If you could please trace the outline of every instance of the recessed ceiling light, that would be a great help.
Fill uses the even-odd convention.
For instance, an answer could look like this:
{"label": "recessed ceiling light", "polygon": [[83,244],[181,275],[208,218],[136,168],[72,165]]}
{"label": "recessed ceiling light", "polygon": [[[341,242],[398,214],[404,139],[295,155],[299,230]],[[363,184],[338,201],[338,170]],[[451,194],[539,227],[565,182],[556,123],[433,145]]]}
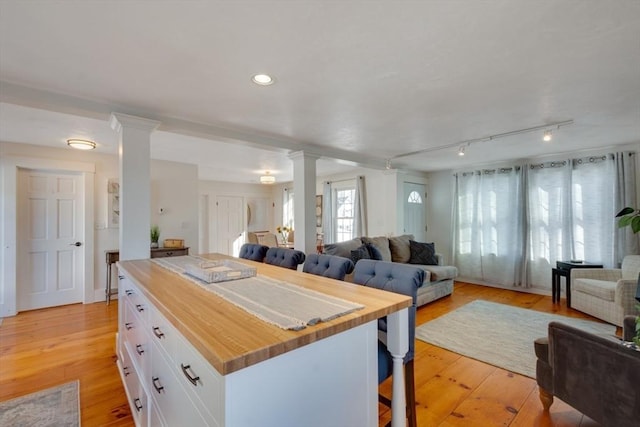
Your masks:
{"label": "recessed ceiling light", "polygon": [[96,148],[96,143],[92,141],[79,139],[68,139],[67,142],[68,145],[73,148],[83,150],[91,150]]}
{"label": "recessed ceiling light", "polygon": [[265,86],[270,85],[274,83],[274,79],[270,76],[266,74],[257,74],[252,77],[252,81],[257,84]]}
{"label": "recessed ceiling light", "polygon": [[552,131],[550,130],[548,130],[544,132],[543,137],[543,141],[547,142],[552,140]]}

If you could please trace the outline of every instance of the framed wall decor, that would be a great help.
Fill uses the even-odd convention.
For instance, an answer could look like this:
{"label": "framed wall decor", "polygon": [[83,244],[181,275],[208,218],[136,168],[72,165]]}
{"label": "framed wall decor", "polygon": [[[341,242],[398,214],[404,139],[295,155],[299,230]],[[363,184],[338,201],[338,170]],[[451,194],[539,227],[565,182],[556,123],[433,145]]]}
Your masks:
{"label": "framed wall decor", "polygon": [[115,178],[112,178],[107,180],[107,198],[108,196],[107,205],[107,228],[118,228],[119,226],[120,211],[119,200],[119,180]]}
{"label": "framed wall decor", "polygon": [[315,205],[316,215],[316,227],[322,227],[322,206],[323,196],[321,195],[316,195]]}

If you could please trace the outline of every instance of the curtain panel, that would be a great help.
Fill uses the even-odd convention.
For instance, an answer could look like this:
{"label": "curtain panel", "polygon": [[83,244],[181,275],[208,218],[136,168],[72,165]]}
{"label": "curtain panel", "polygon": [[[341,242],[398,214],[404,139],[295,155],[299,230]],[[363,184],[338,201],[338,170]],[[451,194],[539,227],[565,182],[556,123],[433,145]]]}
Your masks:
{"label": "curtain panel", "polygon": [[537,287],[550,288],[550,272],[558,260],[581,260],[601,263],[608,267],[617,267],[625,254],[638,253],[638,237],[628,230],[617,228],[615,214],[625,206],[636,206],[635,173],[634,153],[626,152],[613,154],[525,165],[455,174],[454,219],[454,259],[462,277],[508,286]]}

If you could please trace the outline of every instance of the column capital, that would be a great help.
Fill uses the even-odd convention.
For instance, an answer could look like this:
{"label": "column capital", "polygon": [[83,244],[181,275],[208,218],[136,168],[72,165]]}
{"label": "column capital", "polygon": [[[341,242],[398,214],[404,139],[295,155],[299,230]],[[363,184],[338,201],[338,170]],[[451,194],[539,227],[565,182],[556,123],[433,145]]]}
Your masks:
{"label": "column capital", "polygon": [[152,133],[161,123],[160,121],[153,120],[121,113],[112,112],[109,120],[111,128],[119,133],[123,126],[127,127],[131,127],[143,130],[147,130]]}
{"label": "column capital", "polygon": [[320,155],[315,153],[311,153],[307,151],[305,151],[300,150],[300,151],[289,152],[288,157],[292,160],[294,160],[299,158],[312,159],[318,159],[322,156]]}

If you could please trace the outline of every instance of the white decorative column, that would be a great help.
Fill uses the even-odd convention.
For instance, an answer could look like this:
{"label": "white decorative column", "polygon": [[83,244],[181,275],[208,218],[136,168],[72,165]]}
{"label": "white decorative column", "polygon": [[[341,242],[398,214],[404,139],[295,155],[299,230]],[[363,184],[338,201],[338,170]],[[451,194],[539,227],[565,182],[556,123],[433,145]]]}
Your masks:
{"label": "white decorative column", "polygon": [[150,254],[150,180],[150,135],[158,126],[160,122],[143,118],[117,113],[112,113],[110,123],[112,129],[119,133],[119,155],[120,211],[119,238],[119,260],[125,260],[149,258]]}
{"label": "white decorative column", "polygon": [[301,151],[290,153],[289,158],[293,161],[294,173],[294,214],[295,234],[294,243],[295,249],[308,253],[316,253],[316,216],[315,210],[316,176],[316,160],[321,156]]}

